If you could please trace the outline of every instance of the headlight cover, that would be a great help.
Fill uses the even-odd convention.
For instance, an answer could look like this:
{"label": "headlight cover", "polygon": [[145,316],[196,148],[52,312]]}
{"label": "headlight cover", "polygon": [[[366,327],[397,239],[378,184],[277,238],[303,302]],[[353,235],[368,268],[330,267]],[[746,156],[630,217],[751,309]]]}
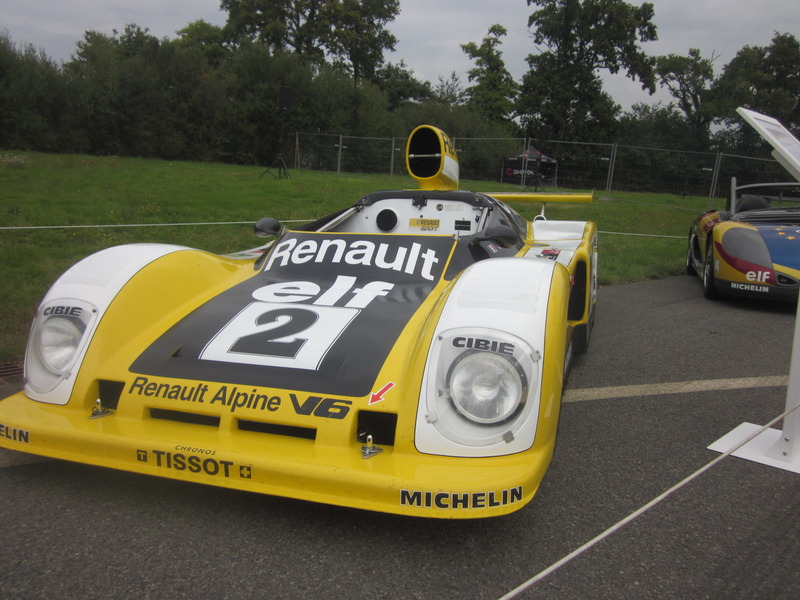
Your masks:
{"label": "headlight cover", "polygon": [[[442,332],[434,342],[429,360],[425,386],[424,427],[433,427],[444,439],[440,445],[428,434],[417,435],[418,449],[424,452],[457,455],[500,455],[521,450],[518,444],[522,442],[526,449],[532,444],[537,414],[532,415],[538,390],[540,354],[521,339],[506,332],[484,328],[456,328]],[[515,439],[524,426],[530,439],[524,442]]]}
{"label": "headlight cover", "polygon": [[514,415],[524,402],[526,383],[526,377],[512,357],[508,358],[500,355],[482,351],[465,351],[454,361],[446,378],[445,392],[450,398],[457,411],[468,420],[477,423],[491,425],[506,421]]}
{"label": "headlight cover", "polygon": [[768,248],[760,232],[754,229],[743,227],[732,227],[724,232],[721,239],[721,252],[724,256],[725,260],[738,270],[745,272],[749,270],[761,268],[772,269],[772,259]]}
{"label": "headlight cover", "polygon": [[60,298],[47,302],[40,307],[30,333],[26,352],[25,369],[26,382],[30,389],[40,394],[46,394],[56,388],[61,381],[69,378],[73,369],[87,342],[87,332],[91,330],[97,311],[94,305],[81,300]]}

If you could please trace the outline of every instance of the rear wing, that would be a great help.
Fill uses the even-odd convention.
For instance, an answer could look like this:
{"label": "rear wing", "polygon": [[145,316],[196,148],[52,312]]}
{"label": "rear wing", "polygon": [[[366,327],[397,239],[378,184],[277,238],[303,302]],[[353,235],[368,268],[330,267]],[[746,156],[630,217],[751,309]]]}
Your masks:
{"label": "rear wing", "polygon": [[494,193],[490,192],[484,192],[484,194],[504,202],[538,202],[545,203],[556,202],[579,203],[593,202],[593,193],[565,193],[543,192],[498,192]]}
{"label": "rear wing", "polygon": [[[459,187],[459,163],[454,144],[445,132],[438,128],[430,125],[420,125],[411,132],[406,147],[406,166],[409,173],[417,182],[420,190],[454,191]],[[521,202],[592,202],[594,194],[578,193],[524,192],[499,192],[495,193],[481,192],[486,195],[502,201]]]}

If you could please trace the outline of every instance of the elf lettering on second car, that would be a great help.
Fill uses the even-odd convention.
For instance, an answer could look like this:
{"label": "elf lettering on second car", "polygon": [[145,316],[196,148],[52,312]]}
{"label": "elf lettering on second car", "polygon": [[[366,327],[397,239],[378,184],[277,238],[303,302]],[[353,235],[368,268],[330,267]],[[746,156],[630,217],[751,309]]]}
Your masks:
{"label": "elf lettering on second car", "polygon": [[272,248],[260,273],[217,296],[176,324],[148,348],[131,366],[131,372],[146,375],[296,390],[343,396],[366,396],[398,336],[442,276],[455,242],[448,236],[378,235],[348,235],[291,231],[280,238]]}

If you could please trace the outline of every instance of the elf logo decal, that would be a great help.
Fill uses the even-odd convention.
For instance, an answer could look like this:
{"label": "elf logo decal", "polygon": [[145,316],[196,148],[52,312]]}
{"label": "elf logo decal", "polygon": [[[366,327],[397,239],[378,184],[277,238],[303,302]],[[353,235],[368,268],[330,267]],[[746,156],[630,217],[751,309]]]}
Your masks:
{"label": "elf logo decal", "polygon": [[771,283],[773,274],[772,271],[748,271],[745,275],[746,279],[749,281],[765,283]]}

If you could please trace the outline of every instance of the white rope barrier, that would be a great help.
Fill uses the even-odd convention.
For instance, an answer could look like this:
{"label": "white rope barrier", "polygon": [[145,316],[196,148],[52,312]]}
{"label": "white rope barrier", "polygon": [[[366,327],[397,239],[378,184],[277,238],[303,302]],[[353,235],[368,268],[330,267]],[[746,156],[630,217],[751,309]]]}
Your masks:
{"label": "white rope barrier", "polygon": [[[213,226],[236,225],[252,225],[256,221],[236,221],[234,222],[200,222],[178,223],[164,223],[114,224],[78,225],[54,225],[32,226],[0,226],[0,231],[31,230],[76,229],[111,228],[167,227],[188,226]],[[674,239],[684,239],[684,236],[678,236],[634,233],[603,231],[599,231],[598,233],[609,235],[616,235],[636,237],[644,237]],[[300,219],[296,220],[283,220],[284,223],[301,223],[310,221],[313,219]]]}
{"label": "white rope barrier", "polygon": [[[41,230],[64,229],[114,228],[158,227],[187,226],[210,226],[233,225],[253,225],[256,221],[239,221],[237,222],[200,222],[178,223],[162,223],[116,224],[75,225],[55,225],[33,226],[0,226],[0,230],[10,231],[15,230]],[[309,220],[286,220],[282,222],[289,223],[306,222]]]}

